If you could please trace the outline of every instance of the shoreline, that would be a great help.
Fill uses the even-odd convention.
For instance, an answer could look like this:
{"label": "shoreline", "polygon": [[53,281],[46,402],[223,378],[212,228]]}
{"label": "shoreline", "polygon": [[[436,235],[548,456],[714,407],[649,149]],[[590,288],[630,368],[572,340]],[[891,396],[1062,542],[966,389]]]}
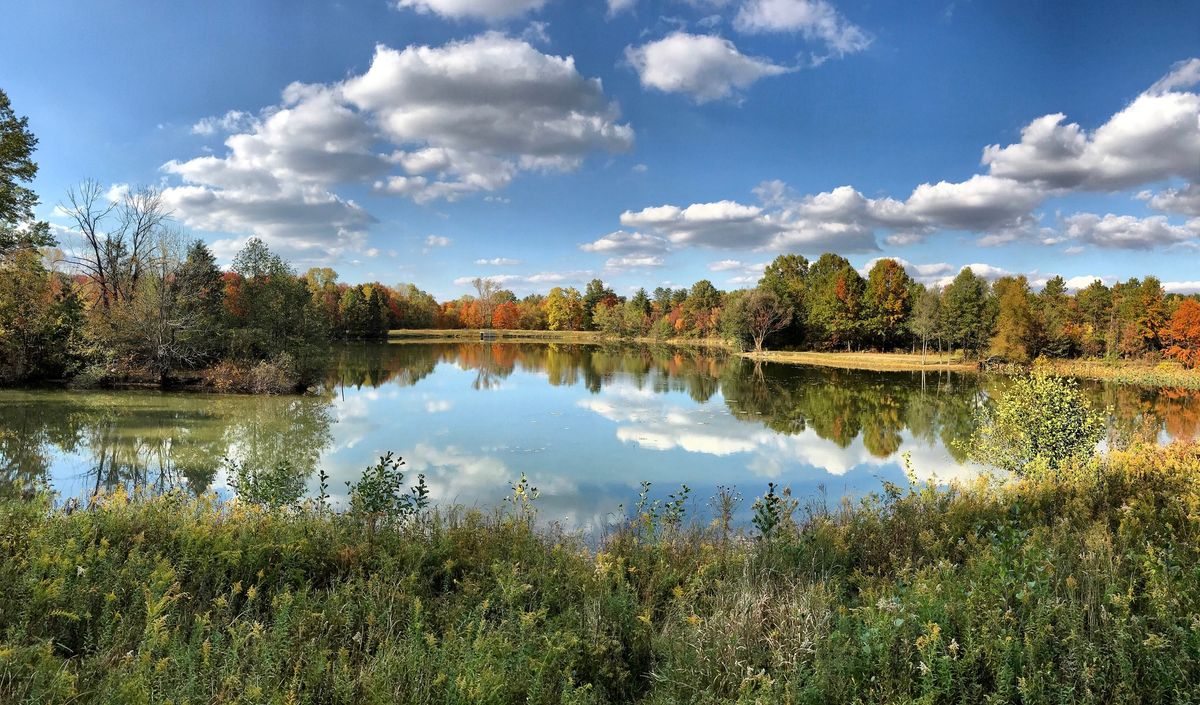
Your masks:
{"label": "shoreline", "polygon": [[[581,344],[624,343],[693,348],[717,349],[751,360],[775,363],[890,372],[979,372],[979,365],[956,354],[932,353],[923,356],[911,353],[790,351],[769,349],[762,353],[734,351],[726,340],[718,338],[699,338],[687,339],[642,337],[624,338],[609,336],[597,331],[541,331],[505,330],[489,331],[494,337],[481,340],[479,329],[416,329],[412,330],[391,330],[384,343],[471,342],[527,342]],[[1151,363],[1129,360],[1079,359],[1042,360],[1028,365],[1010,365],[1007,369],[990,371],[994,374],[1014,374],[1017,370],[1046,371],[1063,376],[1147,387],[1200,389],[1200,370],[1188,370],[1175,363],[1165,362]]]}

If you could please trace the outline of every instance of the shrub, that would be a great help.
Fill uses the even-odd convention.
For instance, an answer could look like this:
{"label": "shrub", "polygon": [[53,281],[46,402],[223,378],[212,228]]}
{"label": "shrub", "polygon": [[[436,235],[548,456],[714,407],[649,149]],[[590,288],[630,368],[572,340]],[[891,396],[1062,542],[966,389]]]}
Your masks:
{"label": "shrub", "polygon": [[1016,474],[1044,471],[1055,473],[1070,461],[1092,457],[1105,431],[1105,422],[1101,415],[1092,410],[1073,380],[1040,374],[1035,374],[1015,379],[994,404],[982,407],[977,431],[971,442],[970,457],[976,461]]}

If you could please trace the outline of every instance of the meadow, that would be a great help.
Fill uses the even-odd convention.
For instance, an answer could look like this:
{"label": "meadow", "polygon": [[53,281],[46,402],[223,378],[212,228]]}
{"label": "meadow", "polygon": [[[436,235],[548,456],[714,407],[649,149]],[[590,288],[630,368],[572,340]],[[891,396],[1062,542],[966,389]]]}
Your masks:
{"label": "meadow", "polygon": [[712,521],[693,520],[699,509],[683,489],[668,496],[649,487],[628,521],[594,543],[537,521],[537,491],[521,481],[495,511],[427,509],[412,495],[390,510],[362,501],[336,514],[318,500],[290,509],[248,499],[219,503],[212,495],[102,496],[87,506],[56,504],[45,492],[7,499],[0,515],[0,700],[6,703],[1001,703],[1184,703],[1200,701],[1200,447],[1180,442],[1167,447],[1137,446],[1008,481],[983,478],[963,485],[889,485],[860,501],[801,505],[774,486],[754,503],[753,523],[740,529],[728,521],[741,497],[724,490],[705,508]]}

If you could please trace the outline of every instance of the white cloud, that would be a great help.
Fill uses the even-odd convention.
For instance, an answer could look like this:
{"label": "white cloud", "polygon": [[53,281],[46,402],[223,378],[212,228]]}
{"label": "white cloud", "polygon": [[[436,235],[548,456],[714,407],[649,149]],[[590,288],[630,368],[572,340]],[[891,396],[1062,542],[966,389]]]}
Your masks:
{"label": "white cloud", "polygon": [[982,161],[993,175],[1037,184],[1048,189],[1114,191],[1179,176],[1194,182],[1200,179],[1200,95],[1180,90],[1195,84],[1200,77],[1200,60],[1194,59],[1176,65],[1170,73],[1091,133],[1076,123],[1064,123],[1067,117],[1061,112],[1040,117],[1023,128],[1021,142],[1007,146],[991,145],[984,149]]}
{"label": "white cloud", "polygon": [[1198,232],[1188,227],[1171,225],[1164,216],[1154,216],[1142,218],[1126,215],[1107,214],[1103,217],[1090,213],[1077,213],[1065,219],[1065,237],[1080,243],[1108,249],[1138,249],[1143,250],[1195,241]]}
{"label": "white cloud", "polygon": [[824,0],[748,0],[742,6],[734,19],[734,28],[745,33],[778,32],[797,32],[809,39],[822,41],[830,52],[840,56],[861,51],[867,48],[872,41],[871,35],[845,18],[829,3]]}
{"label": "white cloud", "polygon": [[231,110],[220,116],[211,116],[203,118],[193,125],[191,129],[191,133],[206,136],[210,136],[220,133],[232,133],[250,130],[254,123],[254,117],[245,111]]}
{"label": "white cloud", "polygon": [[637,72],[642,86],[670,93],[685,93],[700,103],[738,97],[740,92],[761,78],[787,73],[795,69],[775,64],[769,60],[743,55],[730,41],[717,36],[689,34],[678,30],[662,39],[638,47],[628,46],[624,52],[627,60]]}
{"label": "white cloud", "polygon": [[730,259],[712,262],[708,265],[708,269],[713,272],[729,273],[725,281],[733,286],[751,286],[758,283],[768,263],[764,262],[753,263]]}
{"label": "white cloud", "polygon": [[455,197],[471,191],[494,191],[508,184],[519,171],[576,169],[587,154],[597,150],[624,151],[633,145],[633,129],[617,122],[618,109],[605,98],[599,79],[587,79],[577,72],[572,58],[545,55],[527,43],[492,32],[473,39],[437,48],[411,46],[401,51],[379,46],[368,73],[345,82],[343,91],[349,102],[375,115],[384,135],[396,145],[420,145],[412,151],[399,151],[391,156],[407,173],[377,183],[378,189],[423,200]]}
{"label": "white cloud", "polygon": [[[487,278],[507,288],[522,292],[539,291],[544,294],[546,287],[579,285],[595,277],[595,272],[590,270],[574,270],[572,271],[545,271],[532,274],[511,274],[483,275]],[[453,283],[457,286],[470,286],[477,276],[463,276],[455,279]]]}
{"label": "white cloud", "polygon": [[495,258],[474,260],[476,265],[487,266],[516,266],[522,264],[522,260],[503,257],[497,257]]}
{"label": "white cloud", "polygon": [[436,248],[443,248],[451,246],[452,242],[452,239],[442,236],[432,235],[428,235],[424,242],[426,251]]}
{"label": "white cloud", "polygon": [[399,9],[412,9],[422,13],[433,13],[446,18],[457,19],[469,18],[495,21],[514,17],[539,10],[547,4],[548,0],[395,0],[394,6]]}
{"label": "white cloud", "polygon": [[1137,196],[1143,200],[1147,200],[1149,206],[1160,211],[1196,216],[1200,216],[1200,184],[1192,183],[1179,188],[1167,188],[1155,194],[1145,190]]}
{"label": "white cloud", "polygon": [[610,19],[623,12],[631,10],[636,6],[637,0],[607,0],[607,15]]}
{"label": "white cloud", "polygon": [[580,245],[580,249],[589,252],[608,254],[660,253],[668,250],[669,244],[665,238],[655,235],[650,235],[637,232],[615,231],[604,236],[592,242]]}
{"label": "white cloud", "polygon": [[248,120],[241,112],[199,122],[200,130],[217,129],[223,123],[244,129],[226,138],[227,154],[166,163],[162,169],[184,183],[165,190],[164,197],[186,224],[199,229],[258,235],[274,247],[331,256],[360,246],[373,217],[334,191],[343,184],[374,184],[379,192],[403,195],[422,202],[502,189],[522,172],[575,169],[594,150],[623,151],[632,145],[633,129],[618,122],[618,109],[605,98],[599,81],[579,75],[572,58],[543,54],[526,42],[492,32],[440,47],[410,46],[401,51],[378,46],[369,71],[339,83],[316,85],[294,83],[284,90],[281,103]]}
{"label": "white cloud", "polygon": [[1164,290],[1169,293],[1175,293],[1185,295],[1200,293],[1200,281],[1178,281],[1176,282],[1164,282],[1163,285]]}
{"label": "white cloud", "polygon": [[605,265],[607,269],[614,270],[620,270],[654,268],[662,267],[664,264],[664,260],[661,256],[653,255],[627,255],[629,256],[616,257],[608,259]]}

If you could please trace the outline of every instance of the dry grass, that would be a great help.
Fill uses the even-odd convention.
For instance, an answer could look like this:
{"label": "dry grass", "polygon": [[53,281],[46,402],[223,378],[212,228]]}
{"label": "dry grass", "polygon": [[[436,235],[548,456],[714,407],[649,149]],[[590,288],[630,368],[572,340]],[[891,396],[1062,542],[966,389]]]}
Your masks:
{"label": "dry grass", "polygon": [[1177,387],[1193,389],[1200,389],[1200,369],[1189,370],[1174,362],[1156,362],[1137,360],[1074,359],[1054,360],[1040,359],[1035,364],[1035,368],[1047,370],[1062,375],[1110,381],[1125,384],[1159,387]]}
{"label": "dry grass", "polygon": [[963,359],[961,355],[931,354],[924,356],[909,353],[847,352],[812,352],[766,351],[760,355],[753,353],[743,353],[746,358],[779,363],[815,365],[848,369],[857,369],[887,371],[952,370],[961,371],[974,371],[978,368],[975,363]]}

